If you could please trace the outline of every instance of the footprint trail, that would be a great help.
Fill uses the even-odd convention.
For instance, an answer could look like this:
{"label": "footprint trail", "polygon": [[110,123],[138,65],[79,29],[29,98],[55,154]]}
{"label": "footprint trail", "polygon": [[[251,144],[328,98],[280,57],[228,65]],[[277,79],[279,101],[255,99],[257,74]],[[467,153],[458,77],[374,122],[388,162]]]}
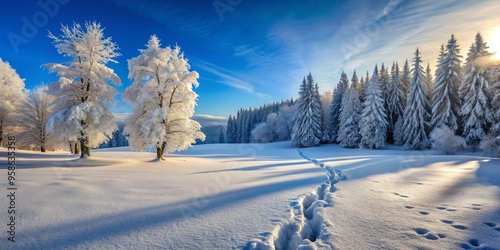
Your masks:
{"label": "footprint trail", "polygon": [[321,212],[322,208],[334,206],[331,194],[337,190],[335,184],[342,180],[347,179],[343,176],[341,171],[330,166],[327,166],[315,159],[307,157],[299,150],[300,156],[319,167],[327,170],[327,179],[320,185],[315,188],[311,191],[298,197],[296,202],[292,202],[290,205],[291,218],[287,221],[279,223],[272,233],[264,241],[254,240],[248,242],[244,249],[296,249],[300,247],[314,247],[309,244],[321,238],[328,237],[325,229],[326,221]]}

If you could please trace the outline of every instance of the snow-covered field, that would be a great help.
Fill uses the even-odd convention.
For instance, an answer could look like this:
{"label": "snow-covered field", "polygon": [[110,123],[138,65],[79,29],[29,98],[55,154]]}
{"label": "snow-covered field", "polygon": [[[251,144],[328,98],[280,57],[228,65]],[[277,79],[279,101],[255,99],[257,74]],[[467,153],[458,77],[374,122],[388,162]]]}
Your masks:
{"label": "snow-covered field", "polygon": [[[350,150],[331,145],[296,150],[287,142],[268,144],[216,144],[195,146],[186,151],[168,155],[165,162],[151,161],[156,154],[131,152],[126,148],[93,151],[92,159],[80,160],[66,153],[39,153],[17,151],[17,214],[16,243],[8,242],[6,232],[2,238],[1,249],[225,249],[248,247],[284,247],[302,243],[316,248],[366,249],[500,249],[500,159],[463,155],[442,156],[430,151],[406,151],[394,146],[384,150]],[[8,207],[6,198],[7,190],[3,188],[0,207]],[[2,187],[7,187],[7,179],[4,173],[0,183]],[[5,208],[0,217],[7,223],[7,212]],[[1,148],[0,159],[6,159],[6,150]],[[0,167],[6,170],[6,160],[1,160]],[[333,168],[341,170],[340,176]],[[330,184],[319,188],[322,183]],[[336,183],[343,176],[348,177]]]}

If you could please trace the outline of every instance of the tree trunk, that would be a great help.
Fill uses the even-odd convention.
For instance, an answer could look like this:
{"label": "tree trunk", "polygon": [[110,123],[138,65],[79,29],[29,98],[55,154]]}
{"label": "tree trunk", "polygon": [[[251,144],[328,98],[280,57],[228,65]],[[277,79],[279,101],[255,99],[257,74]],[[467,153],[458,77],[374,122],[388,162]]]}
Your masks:
{"label": "tree trunk", "polygon": [[162,155],[161,148],[159,147],[156,148],[157,154],[157,159],[161,159],[163,156]]}
{"label": "tree trunk", "polygon": [[74,153],[72,145],[72,143],[73,142],[69,141],[69,145],[70,153],[73,154]]}
{"label": "tree trunk", "polygon": [[90,147],[89,146],[85,146],[86,153],[89,158],[91,156],[90,151]]}
{"label": "tree trunk", "polygon": [[46,152],[46,150],[44,146],[41,146],[41,152]]}
{"label": "tree trunk", "polygon": [[80,141],[80,158],[83,158],[85,155],[85,145],[84,138],[81,138]]}
{"label": "tree trunk", "polygon": [[79,154],[80,154],[78,143],[79,142],[75,142],[74,147],[74,152],[73,153],[78,155]]}
{"label": "tree trunk", "polygon": [[164,145],[161,146],[163,147],[157,147],[157,158],[161,160],[165,160],[164,155],[163,157],[164,153]]}
{"label": "tree trunk", "polygon": [[0,121],[0,147],[2,146],[3,132],[3,121]]}

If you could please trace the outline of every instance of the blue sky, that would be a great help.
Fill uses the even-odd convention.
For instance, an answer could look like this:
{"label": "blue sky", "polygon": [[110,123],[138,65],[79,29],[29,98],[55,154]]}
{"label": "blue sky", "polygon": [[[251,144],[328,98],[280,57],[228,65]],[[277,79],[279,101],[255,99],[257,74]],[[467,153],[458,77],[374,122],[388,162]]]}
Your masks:
{"label": "blue sky", "polygon": [[[152,0],[136,1],[108,0],[102,1],[60,0],[4,1],[0,4],[0,58],[9,62],[26,81],[27,88],[57,80],[55,76],[40,66],[49,62],[63,62],[69,60],[58,54],[47,34],[49,30],[56,35],[60,35],[60,25],[74,22],[99,21],[105,28],[105,35],[113,38],[120,48],[119,63],[107,65],[115,70],[122,80],[123,86],[117,88],[121,92],[131,83],[128,78],[127,60],[138,55],[138,50],[144,47],[150,35],[157,34],[163,45],[180,45],[191,65],[200,75],[200,86],[196,91],[199,95],[196,115],[226,116],[235,113],[241,107],[256,107],[263,104],[296,96],[302,77],[311,71],[322,91],[332,90],[338,81],[340,74],[344,69],[350,76],[355,69],[364,74],[377,63],[410,60],[416,47],[421,49],[424,62],[434,67],[441,43],[446,43],[452,32],[456,35],[464,56],[476,32],[481,31],[493,50],[500,49],[500,3],[496,1],[416,1],[392,0],[363,1],[359,0],[341,1],[332,0],[288,1],[241,0],[171,1]],[[117,113],[127,113],[132,109],[117,96],[117,105],[111,108]],[[57,3],[57,10],[48,12],[38,3]],[[23,38],[22,42],[14,46],[9,38],[14,34]],[[227,8],[218,12],[214,6],[214,2]],[[34,25],[34,30],[26,29],[26,20]]]}

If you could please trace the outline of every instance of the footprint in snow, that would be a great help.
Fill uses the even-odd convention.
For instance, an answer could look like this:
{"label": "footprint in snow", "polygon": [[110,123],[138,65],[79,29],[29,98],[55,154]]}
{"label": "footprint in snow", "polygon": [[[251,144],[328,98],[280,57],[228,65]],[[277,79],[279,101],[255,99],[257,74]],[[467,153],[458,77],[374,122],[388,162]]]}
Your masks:
{"label": "footprint in snow", "polygon": [[479,204],[472,204],[473,207],[471,208],[474,210],[481,210],[481,206],[483,205]]}
{"label": "footprint in snow", "polygon": [[439,237],[431,233],[428,234],[424,237],[429,240],[438,240],[439,238]]}
{"label": "footprint in snow", "polygon": [[408,205],[406,206],[404,206],[404,208],[408,209],[412,209],[415,207]]}
{"label": "footprint in snow", "polygon": [[439,238],[445,238],[448,236],[445,234],[437,234]]}
{"label": "footprint in snow", "polygon": [[393,194],[402,198],[409,198],[409,196],[408,195],[404,195],[394,192],[393,193]]}
{"label": "footprint in snow", "polygon": [[457,211],[457,209],[446,209],[446,211],[451,212]]}
{"label": "footprint in snow", "polygon": [[468,227],[463,225],[453,225],[451,226],[457,229],[464,230],[468,229]]}
{"label": "footprint in snow", "polygon": [[480,246],[479,240],[475,239],[471,239],[466,243],[459,244],[461,245],[459,246],[463,249],[472,249]]}
{"label": "footprint in snow", "polygon": [[429,231],[428,229],[424,228],[415,228],[414,230],[416,233],[420,235],[424,235],[428,233]]}
{"label": "footprint in snow", "polygon": [[448,224],[453,224],[453,221],[451,220],[441,220],[443,223]]}
{"label": "footprint in snow", "polygon": [[497,224],[495,223],[489,222],[485,222],[483,223],[489,227],[492,227],[493,228],[497,226]]}
{"label": "footprint in snow", "polygon": [[446,207],[443,207],[439,206],[441,207],[435,207],[439,210],[446,210]]}
{"label": "footprint in snow", "polygon": [[420,211],[418,212],[422,215],[429,215],[429,212],[424,211]]}
{"label": "footprint in snow", "polygon": [[497,224],[492,222],[484,222],[484,224],[493,229],[499,232],[500,232],[500,225]]}
{"label": "footprint in snow", "polygon": [[468,242],[469,244],[475,247],[478,247],[480,244],[478,240],[476,239],[470,239]]}
{"label": "footprint in snow", "polygon": [[463,225],[452,224],[455,222],[451,220],[442,220],[440,221],[446,224],[448,224],[457,229],[464,230],[468,229],[468,227]]}
{"label": "footprint in snow", "polygon": [[430,233],[428,229],[424,228],[414,228],[414,230],[418,235],[423,236],[427,239],[429,240],[433,240],[433,241],[437,240],[441,238],[446,238],[446,235],[444,234],[438,234],[436,235],[432,233]]}

